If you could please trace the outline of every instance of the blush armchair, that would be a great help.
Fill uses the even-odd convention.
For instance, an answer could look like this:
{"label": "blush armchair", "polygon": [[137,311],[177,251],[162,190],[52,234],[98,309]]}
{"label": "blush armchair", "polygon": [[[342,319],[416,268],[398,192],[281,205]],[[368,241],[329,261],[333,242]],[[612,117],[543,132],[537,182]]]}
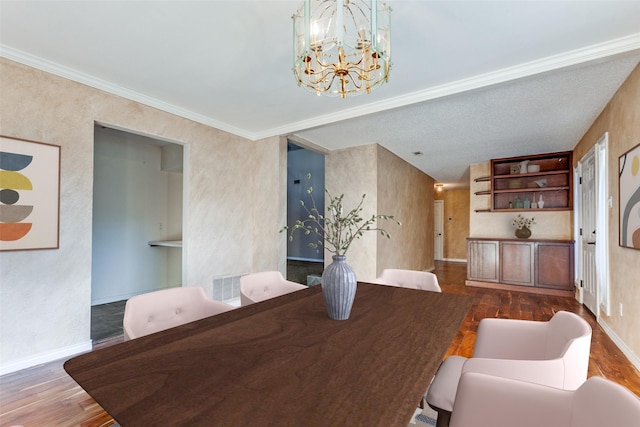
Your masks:
{"label": "blush armchair", "polygon": [[208,298],[201,287],[190,286],[171,288],[147,293],[135,296],[127,300],[123,319],[124,340],[129,340],[150,334],[234,309],[234,307],[225,303]]}
{"label": "blush armchair", "polygon": [[490,318],[482,319],[479,325],[472,358],[468,359],[460,356],[450,356],[441,364],[427,392],[426,400],[430,407],[438,412],[438,427],[447,426],[456,398],[456,393],[461,375],[467,372],[476,372],[501,377],[515,379],[568,390],[575,390],[587,379],[592,330],[588,322],[576,314],[560,310],[548,322]]}
{"label": "blush armchair", "polygon": [[379,277],[375,281],[375,283],[380,284],[395,286],[413,289],[441,292],[441,290],[436,275],[430,272],[398,269],[384,269]]}
{"label": "blush armchair", "polygon": [[292,292],[308,288],[307,286],[284,279],[281,273],[277,271],[266,271],[262,272],[249,274],[240,277],[240,287],[241,305],[244,306],[286,294]]}
{"label": "blush armchair", "polygon": [[450,427],[537,427],[543,425],[547,427],[602,427],[606,426],[625,427],[637,427],[640,423],[640,399],[623,386],[600,377],[591,377],[575,390],[565,390],[522,381],[469,372],[462,375],[458,388],[454,409],[451,418]]}

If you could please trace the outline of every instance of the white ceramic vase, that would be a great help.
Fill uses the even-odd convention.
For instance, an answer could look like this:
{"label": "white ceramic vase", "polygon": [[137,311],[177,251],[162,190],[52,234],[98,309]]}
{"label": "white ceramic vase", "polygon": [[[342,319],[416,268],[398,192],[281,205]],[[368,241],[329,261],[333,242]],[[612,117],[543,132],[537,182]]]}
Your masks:
{"label": "white ceramic vase", "polygon": [[545,203],[542,197],[542,194],[541,196],[540,194],[539,199],[537,203],[538,208],[542,209],[544,207],[544,203]]}

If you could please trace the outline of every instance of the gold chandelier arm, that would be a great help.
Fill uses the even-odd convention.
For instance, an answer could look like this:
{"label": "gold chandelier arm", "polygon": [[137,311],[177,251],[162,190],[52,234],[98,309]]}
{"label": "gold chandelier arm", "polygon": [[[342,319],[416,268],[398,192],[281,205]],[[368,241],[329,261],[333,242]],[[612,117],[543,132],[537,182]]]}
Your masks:
{"label": "gold chandelier arm", "polygon": [[390,67],[390,42],[389,33],[390,9],[383,3],[377,0],[305,0],[304,6],[293,16],[294,26],[294,73],[299,85],[309,89],[317,94],[344,97],[348,94],[370,93],[371,89],[375,88],[388,81]]}

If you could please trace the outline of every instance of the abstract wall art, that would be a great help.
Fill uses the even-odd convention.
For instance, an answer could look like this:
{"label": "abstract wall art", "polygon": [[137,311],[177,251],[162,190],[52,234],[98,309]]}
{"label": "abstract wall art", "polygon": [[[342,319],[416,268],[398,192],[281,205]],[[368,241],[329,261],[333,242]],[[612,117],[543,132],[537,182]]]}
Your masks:
{"label": "abstract wall art", "polygon": [[2,136],[0,136],[0,251],[30,250],[37,249],[57,249],[59,245],[59,196],[60,174],[60,146]]}
{"label": "abstract wall art", "polygon": [[629,248],[640,249],[640,143],[619,158],[619,203],[620,219],[619,223],[620,231],[620,237],[619,242],[620,246]]}

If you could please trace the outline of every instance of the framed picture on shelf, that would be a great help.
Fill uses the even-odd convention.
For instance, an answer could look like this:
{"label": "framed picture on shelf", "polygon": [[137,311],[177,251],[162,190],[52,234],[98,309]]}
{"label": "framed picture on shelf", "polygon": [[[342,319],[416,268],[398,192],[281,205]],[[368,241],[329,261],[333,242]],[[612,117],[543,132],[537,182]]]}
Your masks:
{"label": "framed picture on shelf", "polygon": [[60,146],[4,136],[0,136],[0,251],[9,251],[43,249],[57,249],[59,245],[59,195],[60,173]]}
{"label": "framed picture on shelf", "polygon": [[640,249],[640,143],[619,158],[619,209],[620,215],[619,224],[620,234],[619,245],[626,248]]}

